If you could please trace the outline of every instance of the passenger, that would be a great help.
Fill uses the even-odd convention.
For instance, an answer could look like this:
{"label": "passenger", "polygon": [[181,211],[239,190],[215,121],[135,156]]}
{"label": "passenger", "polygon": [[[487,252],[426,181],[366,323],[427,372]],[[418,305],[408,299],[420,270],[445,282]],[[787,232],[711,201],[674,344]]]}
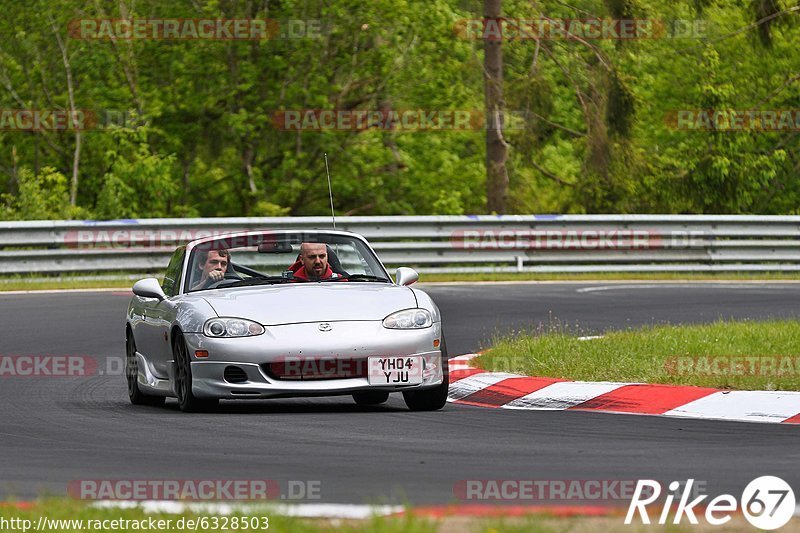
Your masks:
{"label": "passenger", "polygon": [[294,279],[314,281],[342,278],[340,274],[333,272],[328,263],[327,248],[326,244],[322,243],[316,243],[306,242],[301,244],[299,259],[288,269],[293,272]]}
{"label": "passenger", "polygon": [[200,280],[191,288],[194,290],[205,289],[224,278],[226,272],[231,258],[231,253],[227,250],[224,249],[220,250],[199,250],[197,254],[197,269],[202,272]]}

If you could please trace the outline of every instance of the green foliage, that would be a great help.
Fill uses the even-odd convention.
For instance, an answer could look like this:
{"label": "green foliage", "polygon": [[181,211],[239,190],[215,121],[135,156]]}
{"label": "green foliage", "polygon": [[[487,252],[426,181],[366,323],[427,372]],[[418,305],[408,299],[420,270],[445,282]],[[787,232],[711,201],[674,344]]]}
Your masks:
{"label": "green foliage", "polygon": [[18,176],[18,189],[16,194],[0,194],[0,218],[7,220],[54,220],[76,218],[83,215],[83,211],[79,208],[71,207],[69,201],[69,183],[65,176],[52,167],[45,167],[36,175],[28,169],[22,169]]}
{"label": "green foliage", "polygon": [[441,190],[437,199],[433,203],[432,210],[432,214],[439,215],[463,215],[464,211],[462,203],[461,193],[457,191],[453,192],[451,191]]}
{"label": "green foliage", "polygon": [[[455,32],[458,21],[481,17],[482,0],[354,1],[220,2],[216,0],[110,2],[0,0],[0,109],[69,109],[68,82],[57,33],[67,49],[76,107],[95,111],[100,122],[81,136],[76,209],[66,207],[78,135],[73,131],[14,131],[0,127],[1,218],[325,215],[329,209],[323,153],[328,153],[338,214],[453,214],[486,212],[484,131],[411,131],[383,128],[290,132],[276,126],[275,115],[286,110],[466,110],[478,117],[484,108],[483,42]],[[518,120],[503,136],[509,147],[509,212],[624,213],[797,213],[800,208],[800,138],[794,131],[728,131],[677,128],[671,118],[681,110],[799,109],[800,101],[800,60],[796,44],[798,10],[789,0],[684,0],[580,0],[575,2],[503,0],[503,14],[512,19],[634,18],[665,21],[665,33],[651,39],[517,39],[503,42],[506,110]],[[69,21],[84,18],[269,18],[310,28],[310,35],[262,40],[85,40],[68,36]]]}
{"label": "green foliage", "polygon": [[102,187],[98,195],[95,212],[99,218],[128,218],[147,217],[160,218],[172,215],[171,208],[177,201],[179,191],[175,177],[175,155],[152,154],[147,139],[147,126],[135,130],[127,128],[113,128],[109,133],[116,141],[116,145],[106,153],[106,159],[110,165],[110,170],[103,177]]}

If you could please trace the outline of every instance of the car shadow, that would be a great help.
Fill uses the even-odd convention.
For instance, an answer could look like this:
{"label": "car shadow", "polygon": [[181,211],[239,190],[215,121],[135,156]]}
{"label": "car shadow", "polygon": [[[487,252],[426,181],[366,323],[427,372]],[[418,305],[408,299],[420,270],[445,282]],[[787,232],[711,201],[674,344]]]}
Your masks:
{"label": "car shadow", "polygon": [[[346,397],[340,398],[321,397],[314,398],[271,399],[257,400],[226,400],[220,401],[219,406],[204,414],[291,414],[314,413],[374,413],[409,412],[402,399],[391,399],[384,404],[373,406],[363,406],[357,405],[350,399]],[[168,399],[166,404],[161,409],[172,411],[180,411],[176,401]]]}

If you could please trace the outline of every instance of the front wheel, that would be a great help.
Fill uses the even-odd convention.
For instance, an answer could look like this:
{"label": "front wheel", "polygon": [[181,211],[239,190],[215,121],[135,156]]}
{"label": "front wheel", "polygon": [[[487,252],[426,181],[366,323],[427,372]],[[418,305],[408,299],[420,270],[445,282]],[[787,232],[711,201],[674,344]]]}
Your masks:
{"label": "front wheel", "polygon": [[404,400],[410,411],[432,411],[441,409],[445,406],[447,398],[449,386],[449,375],[446,346],[442,338],[442,362],[443,382],[438,386],[431,389],[416,391],[409,391],[403,392]]}
{"label": "front wheel", "polygon": [[381,391],[367,391],[363,392],[359,392],[352,395],[356,404],[361,406],[378,405],[387,401],[389,396],[389,392]]}
{"label": "front wheel", "polygon": [[159,406],[164,404],[166,398],[162,396],[154,396],[145,394],[139,389],[138,382],[138,362],[136,356],[136,346],[131,331],[126,331],[126,371],[127,385],[130,402],[134,405],[142,405]]}
{"label": "front wheel", "polygon": [[191,364],[186,344],[181,334],[177,333],[173,339],[173,354],[175,361],[175,390],[180,410],[184,412],[203,412],[213,410],[218,404],[218,399],[202,399],[195,397],[192,391],[192,383]]}

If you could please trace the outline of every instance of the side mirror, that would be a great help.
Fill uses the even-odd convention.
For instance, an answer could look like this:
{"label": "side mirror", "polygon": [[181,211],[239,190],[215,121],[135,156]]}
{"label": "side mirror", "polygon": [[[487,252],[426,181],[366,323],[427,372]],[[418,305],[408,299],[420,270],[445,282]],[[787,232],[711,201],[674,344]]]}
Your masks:
{"label": "side mirror", "polygon": [[161,301],[166,299],[166,296],[156,278],[148,278],[137,281],[133,286],[132,290],[135,295],[145,298],[155,298]]}
{"label": "side mirror", "polygon": [[407,286],[412,284],[419,280],[419,274],[413,269],[406,267],[399,267],[396,271],[396,284],[403,286]]}

